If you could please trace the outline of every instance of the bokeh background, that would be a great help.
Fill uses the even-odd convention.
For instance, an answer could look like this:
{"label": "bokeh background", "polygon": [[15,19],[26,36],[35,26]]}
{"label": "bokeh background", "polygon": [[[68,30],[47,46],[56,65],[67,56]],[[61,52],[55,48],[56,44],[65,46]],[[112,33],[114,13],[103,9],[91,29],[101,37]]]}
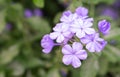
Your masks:
{"label": "bokeh background", "polygon": [[[120,0],[0,0],[0,77],[120,77]],[[107,19],[111,24],[111,29],[109,34],[104,37],[108,42],[108,44],[105,48],[101,53],[93,53],[95,54],[89,56],[87,60],[83,61],[81,67],[76,69],[70,66],[65,66],[62,62],[62,58],[61,49],[57,47],[54,48],[50,54],[44,54],[40,45],[40,41],[43,35],[48,33],[51,32],[56,23],[58,23],[63,11],[68,10],[74,11],[78,6],[83,6],[89,9],[89,16],[94,18],[95,24],[94,22],[94,27],[98,28],[97,27],[97,22],[102,19]]]}

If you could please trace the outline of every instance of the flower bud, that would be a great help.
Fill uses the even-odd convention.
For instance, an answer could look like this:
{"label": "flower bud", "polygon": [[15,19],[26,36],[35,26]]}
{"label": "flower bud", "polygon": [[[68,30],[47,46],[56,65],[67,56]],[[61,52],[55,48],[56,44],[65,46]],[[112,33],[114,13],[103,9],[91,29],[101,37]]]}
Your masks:
{"label": "flower bud", "polygon": [[110,29],[110,23],[105,20],[102,20],[98,22],[98,28],[100,32],[104,35],[108,34]]}

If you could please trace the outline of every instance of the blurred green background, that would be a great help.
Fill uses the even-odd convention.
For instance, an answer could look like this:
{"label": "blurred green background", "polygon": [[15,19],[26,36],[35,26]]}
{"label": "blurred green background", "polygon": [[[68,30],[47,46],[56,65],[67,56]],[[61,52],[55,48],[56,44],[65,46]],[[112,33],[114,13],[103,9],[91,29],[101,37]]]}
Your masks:
{"label": "blurred green background", "polygon": [[[120,0],[0,0],[0,77],[120,77]],[[53,30],[52,29],[56,23],[58,23],[63,11],[68,10],[74,11],[78,6],[83,6],[89,9],[89,15],[90,17],[94,17],[94,27],[97,27],[97,22],[102,19],[106,19],[111,22],[111,27],[110,34],[105,36],[104,39],[108,40],[108,44],[105,48],[101,53],[97,53],[91,54],[90,55],[87,60],[83,61],[81,67],[77,69],[72,68],[74,67],[69,66],[65,66],[62,62],[62,58],[61,49],[57,47],[56,46],[50,54],[44,54],[40,45],[40,41],[43,35],[49,33]]]}

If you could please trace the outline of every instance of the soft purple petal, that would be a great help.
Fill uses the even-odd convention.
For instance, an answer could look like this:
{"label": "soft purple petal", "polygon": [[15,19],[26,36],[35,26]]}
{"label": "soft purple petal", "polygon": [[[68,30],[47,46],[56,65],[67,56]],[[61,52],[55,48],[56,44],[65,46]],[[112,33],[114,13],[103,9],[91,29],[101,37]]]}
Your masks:
{"label": "soft purple petal", "polygon": [[84,37],[80,39],[83,44],[87,44],[88,43],[92,41],[88,38],[86,37],[85,37]]}
{"label": "soft purple petal", "polygon": [[83,30],[88,34],[94,34],[95,32],[96,31],[92,28],[87,28]]}
{"label": "soft purple petal", "polygon": [[66,65],[70,65],[72,62],[73,56],[71,55],[64,55],[62,59],[62,62]]}
{"label": "soft purple petal", "polygon": [[87,57],[87,52],[84,50],[79,50],[79,51],[75,53],[77,57],[81,60],[85,60]]}
{"label": "soft purple petal", "polygon": [[86,45],[86,49],[88,49],[90,53],[91,52],[95,52],[95,44],[92,42],[91,42]]}
{"label": "soft purple petal", "polygon": [[69,24],[67,24],[63,23],[61,26],[61,30],[64,32],[69,30]]}
{"label": "soft purple petal", "polygon": [[62,53],[65,55],[71,54],[72,53],[72,49],[70,45],[65,45],[62,49]]}
{"label": "soft purple petal", "polygon": [[100,52],[102,49],[102,45],[99,44],[101,43],[95,42],[95,48],[96,52]]}
{"label": "soft purple petal", "polygon": [[85,32],[81,31],[80,31],[76,33],[76,36],[79,38],[81,38],[85,36]]}
{"label": "soft purple petal", "polygon": [[60,32],[62,27],[62,23],[60,23],[56,24],[56,26],[52,29],[55,31],[56,31]]}
{"label": "soft purple petal", "polygon": [[66,37],[69,37],[71,34],[71,32],[69,31],[67,31],[62,34]]}
{"label": "soft purple petal", "polygon": [[74,42],[72,45],[72,47],[74,51],[78,51],[82,49],[83,48],[82,44],[78,42]]}
{"label": "soft purple petal", "polygon": [[77,33],[75,32],[81,31],[81,29],[72,27],[71,26],[70,31],[73,33]]}
{"label": "soft purple petal", "polygon": [[53,32],[51,34],[50,32],[50,37],[51,39],[55,39],[61,34],[58,32]]}
{"label": "soft purple petal", "polygon": [[51,52],[52,49],[50,48],[46,49],[43,49],[42,51],[47,54]]}
{"label": "soft purple petal", "polygon": [[68,11],[63,12],[62,16],[66,16],[67,17],[72,14],[72,12],[68,10]]}
{"label": "soft purple petal", "polygon": [[73,56],[72,61],[72,66],[75,68],[77,68],[81,66],[81,61],[75,56]]}
{"label": "soft purple petal", "polygon": [[88,9],[84,7],[79,7],[76,9],[76,13],[81,16],[87,16],[88,12]]}
{"label": "soft purple petal", "polygon": [[85,20],[84,25],[83,27],[86,28],[88,28],[92,26],[94,24],[92,22],[88,21]]}
{"label": "soft purple petal", "polygon": [[65,39],[63,35],[59,35],[56,41],[58,43],[62,43],[64,40]]}

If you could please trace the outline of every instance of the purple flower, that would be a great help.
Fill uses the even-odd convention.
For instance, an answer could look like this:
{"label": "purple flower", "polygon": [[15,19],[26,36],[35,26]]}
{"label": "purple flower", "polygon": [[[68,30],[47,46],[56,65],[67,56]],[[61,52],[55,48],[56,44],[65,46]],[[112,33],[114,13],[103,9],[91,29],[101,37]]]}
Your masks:
{"label": "purple flower", "polygon": [[72,14],[71,11],[66,11],[66,13],[65,11],[60,19],[60,21],[66,23],[70,24],[75,21],[78,17],[78,15],[76,14]]}
{"label": "purple flower", "polygon": [[76,42],[75,41],[72,45],[72,47],[69,45],[68,44],[66,45],[62,48],[62,52],[64,55],[62,60],[65,65],[70,65],[70,64],[75,68],[77,68],[81,66],[81,61],[79,60],[85,60],[87,57],[87,52],[81,48],[83,48],[84,47],[80,44],[82,43]]}
{"label": "purple flower", "polygon": [[98,22],[98,27],[100,32],[105,35],[109,33],[110,27],[110,23],[105,20],[102,20]]}
{"label": "purple flower", "polygon": [[25,17],[28,18],[32,17],[32,11],[28,9],[26,9],[24,13]]}
{"label": "purple flower", "polygon": [[85,35],[87,36],[80,39],[83,44],[86,44],[86,49],[87,49],[91,52],[96,52],[94,51],[99,52],[106,46],[107,42],[108,41],[103,40],[105,39],[100,38],[98,33],[97,33],[90,35]]}
{"label": "purple flower", "polygon": [[44,49],[42,51],[47,54],[50,53],[55,44],[54,44],[53,40],[49,37],[49,34],[45,34],[47,35],[44,35],[41,41],[41,45]]}
{"label": "purple flower", "polygon": [[66,37],[67,39],[70,35],[71,33],[69,30],[69,25],[64,23],[60,23],[58,24],[53,28],[54,32],[50,33],[50,38],[52,39],[56,39],[57,44],[58,43],[62,43],[65,39]]}
{"label": "purple flower", "polygon": [[43,15],[41,10],[39,9],[35,9],[34,11],[34,15],[37,16],[42,16]]}
{"label": "purple flower", "polygon": [[90,18],[88,19],[84,19],[84,20],[80,18],[78,19],[75,20],[75,21],[71,26],[70,30],[74,33],[76,33],[76,36],[79,38],[85,37],[86,34],[94,34],[95,32],[96,31],[92,28],[90,27],[94,24],[92,23]]}
{"label": "purple flower", "polygon": [[88,9],[84,7],[78,7],[76,10],[76,12],[78,15],[83,17],[88,15]]}

